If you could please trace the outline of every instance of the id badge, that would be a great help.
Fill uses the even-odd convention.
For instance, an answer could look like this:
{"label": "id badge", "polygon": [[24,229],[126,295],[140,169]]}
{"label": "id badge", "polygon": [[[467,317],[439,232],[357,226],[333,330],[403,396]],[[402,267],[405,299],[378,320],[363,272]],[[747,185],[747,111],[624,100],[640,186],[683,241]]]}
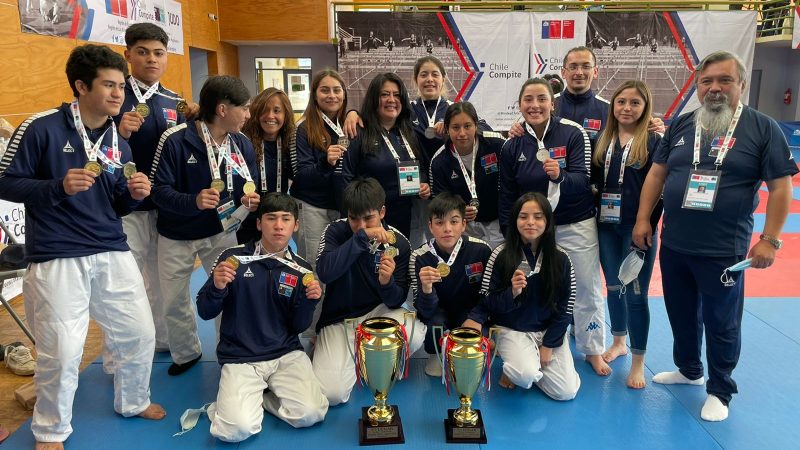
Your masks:
{"label": "id badge", "polygon": [[621,193],[605,192],[607,193],[602,193],[600,201],[600,214],[599,221],[603,223],[614,223],[612,224],[620,223],[621,201],[622,196]]}
{"label": "id badge", "polygon": [[691,170],[688,179],[683,201],[682,208],[704,211],[711,211],[713,210],[721,176],[721,172],[717,170]]}
{"label": "id badge", "polygon": [[420,182],[419,164],[415,161],[404,161],[398,163],[398,170],[400,194],[402,196],[414,196],[419,195],[421,189]]}
{"label": "id badge", "polygon": [[225,232],[229,232],[236,229],[241,222],[232,215],[236,209],[236,207],[232,199],[222,204],[217,207],[218,216]]}

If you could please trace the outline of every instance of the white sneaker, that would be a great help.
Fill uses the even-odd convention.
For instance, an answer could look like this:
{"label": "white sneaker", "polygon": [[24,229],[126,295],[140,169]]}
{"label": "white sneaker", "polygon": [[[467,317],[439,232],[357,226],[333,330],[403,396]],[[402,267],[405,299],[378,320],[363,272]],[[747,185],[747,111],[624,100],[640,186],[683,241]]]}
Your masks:
{"label": "white sneaker", "polygon": [[23,345],[16,346],[9,346],[5,347],[4,356],[6,366],[14,374],[22,376],[30,376],[34,374],[36,367],[36,362],[33,358],[30,349]]}
{"label": "white sneaker", "polygon": [[434,354],[430,354],[426,362],[424,370],[427,375],[434,377],[442,377],[442,363],[440,359]]}

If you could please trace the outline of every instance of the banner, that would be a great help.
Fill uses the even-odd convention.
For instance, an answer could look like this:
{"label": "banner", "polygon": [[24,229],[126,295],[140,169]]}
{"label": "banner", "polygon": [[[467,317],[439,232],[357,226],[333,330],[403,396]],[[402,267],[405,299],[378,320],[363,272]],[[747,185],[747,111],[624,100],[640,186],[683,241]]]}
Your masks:
{"label": "banner", "polygon": [[793,31],[792,44],[792,48],[796,49],[800,49],[800,7],[795,7],[794,12]]}
{"label": "banner", "polygon": [[18,0],[22,31],[35,34],[55,36],[109,44],[125,45],[124,36],[125,31],[130,24],[141,22],[153,23],[164,29],[169,37],[168,52],[178,54],[184,54],[182,18],[182,11],[180,2],[169,0]]}
{"label": "banner", "polygon": [[587,41],[587,14],[584,10],[580,12],[540,12],[531,14],[532,50],[530,65],[530,73],[532,77],[541,77],[548,74],[555,74],[560,75],[563,64],[563,58],[567,51],[574,47],[585,46]]}
{"label": "banner", "polygon": [[531,40],[526,38],[529,34],[530,26],[529,19],[525,14],[511,13],[479,14],[471,13],[454,13],[448,15],[449,33],[462,43],[457,49],[462,65],[470,74],[461,89],[457,98],[472,102],[480,115],[494,129],[507,130],[519,116],[517,101],[520,87],[529,76],[529,57],[531,50]]}
{"label": "banner", "polygon": [[[0,200],[0,218],[17,243],[25,243],[25,211],[23,205]],[[22,293],[22,278],[16,278],[3,281],[2,294],[6,299],[10,299]],[[10,241],[9,236],[0,229],[0,242],[7,245]]]}

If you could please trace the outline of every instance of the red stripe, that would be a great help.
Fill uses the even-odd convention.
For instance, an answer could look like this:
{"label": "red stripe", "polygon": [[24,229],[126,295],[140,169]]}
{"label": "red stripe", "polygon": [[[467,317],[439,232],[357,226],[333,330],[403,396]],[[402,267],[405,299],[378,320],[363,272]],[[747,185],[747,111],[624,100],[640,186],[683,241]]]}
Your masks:
{"label": "red stripe", "polygon": [[665,114],[665,119],[669,119],[688,89],[694,81],[694,74],[693,70],[690,76],[679,93],[670,106]]}
{"label": "red stripe", "polygon": [[73,15],[72,22],[69,34],[69,38],[73,39],[76,38],[81,14],[81,6],[76,4],[74,10]]}
{"label": "red stripe", "polygon": [[668,12],[664,12],[663,14],[668,25],[671,31],[682,54],[688,68],[692,71],[694,71],[693,63],[689,57],[681,39],[681,37],[670,15]]}
{"label": "red stripe", "polygon": [[474,70],[473,72],[457,44],[456,40],[441,12],[438,12],[437,16],[445,31],[453,47],[456,51],[462,64],[462,66],[469,74],[465,82],[462,86],[455,100],[458,101],[460,100],[470,82],[475,75]]}

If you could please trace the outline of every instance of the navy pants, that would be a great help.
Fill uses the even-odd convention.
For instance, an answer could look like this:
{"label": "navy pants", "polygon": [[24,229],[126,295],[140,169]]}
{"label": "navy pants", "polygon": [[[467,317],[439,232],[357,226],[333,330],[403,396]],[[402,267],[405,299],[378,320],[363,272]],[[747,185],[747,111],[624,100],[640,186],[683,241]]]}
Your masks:
{"label": "navy pants", "polygon": [[694,380],[703,376],[704,370],[700,355],[704,328],[706,335],[706,356],[709,367],[706,391],[716,396],[726,405],[730,402],[733,393],[737,393],[737,386],[731,375],[738,362],[741,346],[741,326],[744,298],[744,281],[743,272],[730,272],[730,278],[736,283],[732,286],[725,286],[720,279],[724,269],[742,260],[744,256],[708,257],[678,253],[662,245],[660,252],[660,260],[666,309],[674,337],[673,356],[675,364],[685,377]]}

